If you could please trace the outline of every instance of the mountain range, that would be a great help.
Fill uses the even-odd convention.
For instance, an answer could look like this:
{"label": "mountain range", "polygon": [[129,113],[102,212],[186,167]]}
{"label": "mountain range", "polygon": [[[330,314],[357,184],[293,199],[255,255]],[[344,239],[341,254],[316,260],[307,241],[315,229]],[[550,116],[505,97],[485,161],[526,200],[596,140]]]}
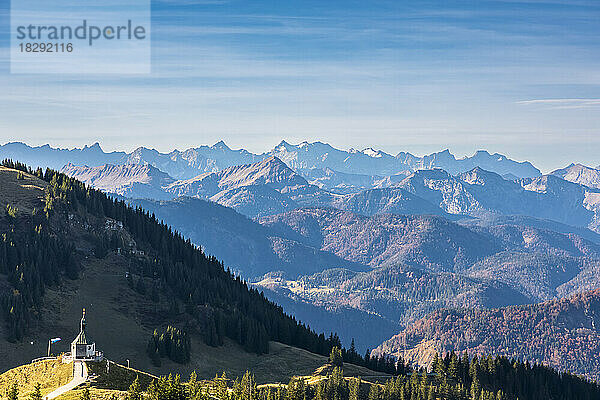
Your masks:
{"label": "mountain range", "polygon": [[479,151],[472,156],[458,159],[447,150],[420,157],[408,153],[402,152],[394,156],[379,150],[368,148],[361,151],[351,149],[347,151],[337,149],[327,144],[319,142],[292,145],[284,141],[269,151],[261,154],[254,154],[246,150],[232,150],[222,141],[210,146],[202,146],[181,151],[175,150],[169,153],[161,153],[153,149],[141,147],[130,153],[122,152],[104,152],[98,143],[79,149],[63,149],[53,148],[48,145],[33,147],[17,142],[8,143],[0,146],[0,158],[16,159],[35,167],[50,167],[58,170],[68,163],[77,165],[98,166],[106,164],[149,164],[177,179],[190,179],[207,172],[215,172],[233,166],[253,163],[275,155],[295,171],[323,170],[325,175],[328,170],[346,174],[363,176],[384,177],[422,169],[442,168],[453,174],[468,171],[476,166],[505,175],[509,174],[519,178],[540,176],[540,171],[528,162],[516,162],[502,155]]}
{"label": "mountain range", "polygon": [[[459,224],[438,216],[405,216],[386,214],[366,216],[332,208],[305,208],[252,220],[226,207],[202,200],[184,197],[170,201],[135,200],[131,201],[171,224],[195,243],[201,244],[204,251],[221,259],[237,272],[251,279],[255,285],[291,313],[319,330],[330,331],[337,329],[345,343],[354,338],[363,346],[374,347],[397,330],[436,309],[448,307],[471,307],[486,308],[539,302],[598,287],[600,266],[600,236],[590,231],[586,238],[579,236],[587,230],[530,218],[506,218],[490,223],[480,220],[466,220]],[[377,330],[364,328],[378,326]]]}
{"label": "mountain range", "polygon": [[[221,143],[166,154],[142,147],[131,153],[105,153],[96,145],[77,150],[64,150],[15,144],[0,145],[0,157],[38,160],[34,165],[55,166],[57,162],[64,173],[152,213],[243,277],[294,316],[319,331],[338,331],[344,344],[356,338],[360,350],[376,347],[393,335],[437,323],[439,315],[450,316],[457,321],[451,332],[459,332],[473,314],[484,319],[498,310],[528,310],[539,305],[539,316],[552,311],[544,305],[600,287],[600,169],[574,164],[546,175],[527,162],[516,162],[504,156],[481,151],[470,157],[458,159],[446,151],[419,158],[404,152],[395,156],[373,149],[343,151],[319,142],[294,145],[284,142],[262,155],[232,149]],[[426,364],[432,332],[425,332],[414,343],[414,360]],[[554,356],[552,365],[588,374],[593,372],[587,359],[585,367]],[[546,356],[518,348],[513,354],[523,354],[527,360],[549,362]],[[471,334],[483,337],[492,330],[485,323],[469,327]],[[397,346],[384,344],[374,354],[398,355]],[[534,325],[525,327],[527,336],[537,332]],[[572,352],[578,339],[568,338]],[[474,345],[467,349],[478,352],[482,348]],[[466,317],[453,317],[461,311]]]}
{"label": "mountain range", "polygon": [[570,164],[569,166],[563,169],[559,169],[552,172],[551,174],[559,177],[565,180],[595,189],[600,189],[600,166],[593,168],[578,164]]}
{"label": "mountain range", "polygon": [[574,226],[588,228],[597,232],[600,228],[600,189],[565,180],[554,174],[508,181],[498,174],[476,167],[469,171],[454,175],[442,169],[420,170],[412,173],[390,186],[364,190],[357,193],[339,194],[331,192],[311,183],[299,173],[293,170],[274,155],[255,163],[229,167],[217,172],[207,172],[190,179],[176,180],[158,169],[147,164],[107,165],[96,167],[66,165],[62,171],[106,192],[118,194],[133,198],[167,199],[185,196],[207,199],[232,208],[250,217],[259,217],[277,214],[303,207],[332,207],[366,215],[387,213],[400,214],[429,214],[446,216],[450,218],[463,217],[488,218],[501,215],[521,215],[550,220]]}
{"label": "mountain range", "polygon": [[88,167],[82,168],[72,164],[68,164],[61,169],[66,174],[88,184],[93,187],[108,193],[112,193],[125,197],[135,197],[161,199],[170,199],[174,197],[164,191],[163,188],[176,181],[167,174],[148,164],[132,164],[118,165],[106,164],[96,167]]}

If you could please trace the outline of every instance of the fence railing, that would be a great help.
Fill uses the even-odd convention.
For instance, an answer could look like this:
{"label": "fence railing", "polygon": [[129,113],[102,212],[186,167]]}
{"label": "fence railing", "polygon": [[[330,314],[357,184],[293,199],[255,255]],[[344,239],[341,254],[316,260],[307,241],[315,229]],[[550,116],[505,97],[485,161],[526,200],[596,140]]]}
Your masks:
{"label": "fence railing", "polygon": [[46,360],[53,360],[58,358],[56,357],[41,357],[32,360],[31,363],[33,363]]}

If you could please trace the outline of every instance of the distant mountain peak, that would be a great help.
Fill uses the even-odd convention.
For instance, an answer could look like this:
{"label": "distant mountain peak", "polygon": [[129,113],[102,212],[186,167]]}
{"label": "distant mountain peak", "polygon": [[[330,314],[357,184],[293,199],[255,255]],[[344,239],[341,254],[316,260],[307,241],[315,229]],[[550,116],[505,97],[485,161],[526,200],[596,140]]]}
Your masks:
{"label": "distant mountain peak", "polygon": [[425,156],[424,159],[429,158],[433,158],[434,160],[438,160],[443,164],[437,165],[435,165],[444,168],[445,164],[442,163],[456,163],[457,161],[456,157],[448,150],[450,149],[445,149],[445,150],[431,154],[430,156]]}
{"label": "distant mountain peak", "polygon": [[251,164],[240,166],[234,166],[227,169],[222,172],[229,170],[243,170],[247,171],[270,170],[285,170],[291,173],[295,174],[297,173],[290,168],[278,157],[274,155],[272,155],[258,162]]}
{"label": "distant mountain peak", "polygon": [[226,144],[223,140],[220,140],[220,141],[216,143],[212,146],[210,146],[214,149],[229,150],[231,150],[232,149],[228,146]]}
{"label": "distant mountain peak", "polygon": [[267,157],[261,161],[260,161],[254,165],[266,165],[270,164],[277,165],[282,165],[289,169],[282,160],[278,157],[274,155],[270,155],[272,156]]}
{"label": "distant mountain peak", "polygon": [[415,171],[412,175],[410,175],[407,179],[411,177],[419,177],[427,179],[444,179],[453,178],[452,175],[445,170],[441,168],[434,168],[430,169],[424,169]]}
{"label": "distant mountain peak", "polygon": [[364,149],[363,148],[362,153],[370,157],[375,158],[379,158],[383,157],[383,152],[379,150],[376,150],[370,147],[368,147]]}
{"label": "distant mountain peak", "polygon": [[149,197],[163,200],[172,198],[172,196],[163,191],[163,187],[172,183],[175,180],[157,168],[147,163],[127,164],[122,164],[116,165],[108,163],[96,167],[78,166],[69,163],[60,170],[62,172],[105,192],[112,193],[129,197]]}
{"label": "distant mountain peak", "polygon": [[553,171],[550,175],[561,178],[567,181],[586,186],[591,188],[600,189],[600,170],[598,169],[583,165],[579,163],[571,163],[570,165],[564,168]]}
{"label": "distant mountain peak", "polygon": [[[275,145],[274,151],[285,151],[293,147],[293,146],[288,143],[287,141],[283,140],[276,146]],[[308,146],[308,143],[307,144]]]}
{"label": "distant mountain peak", "polygon": [[90,146],[86,145],[85,145],[83,149],[86,150],[84,149],[92,150],[103,151],[99,143],[100,142],[96,142]]}
{"label": "distant mountain peak", "polygon": [[493,181],[500,182],[506,179],[500,175],[494,172],[488,171],[478,166],[467,172],[460,174],[459,177],[464,182],[471,184],[483,185],[489,182]]}

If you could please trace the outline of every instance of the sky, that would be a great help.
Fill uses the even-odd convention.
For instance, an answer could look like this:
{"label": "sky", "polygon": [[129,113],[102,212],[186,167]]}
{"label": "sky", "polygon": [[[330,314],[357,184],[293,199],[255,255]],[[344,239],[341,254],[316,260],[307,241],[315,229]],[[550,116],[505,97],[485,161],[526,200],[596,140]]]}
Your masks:
{"label": "sky", "polygon": [[262,153],[280,142],[323,141],[342,149],[373,147],[391,153],[409,151],[420,156],[447,148],[458,156],[469,155],[480,149],[501,153],[518,160],[529,160],[545,172],[577,161],[592,166],[600,165],[600,2],[596,0],[478,1],[231,0],[152,0],[151,73],[142,75],[120,74],[10,74],[10,9],[8,0],[0,0],[0,143],[12,141],[70,147],[100,142],[105,150],[131,150],[141,145],[167,151],[224,141],[230,146]]}

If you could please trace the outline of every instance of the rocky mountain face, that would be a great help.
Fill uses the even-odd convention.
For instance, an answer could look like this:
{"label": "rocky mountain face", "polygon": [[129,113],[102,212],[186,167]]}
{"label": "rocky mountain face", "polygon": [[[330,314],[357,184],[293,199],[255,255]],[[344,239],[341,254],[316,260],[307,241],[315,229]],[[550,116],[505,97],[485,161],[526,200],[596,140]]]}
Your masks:
{"label": "rocky mountain face", "polygon": [[329,169],[343,173],[376,176],[387,176],[400,174],[406,171],[416,171],[422,169],[428,169],[441,168],[453,174],[465,172],[479,166],[487,170],[494,171],[502,175],[510,173],[520,178],[529,177],[535,177],[541,175],[540,171],[528,162],[516,162],[502,155],[479,151],[472,156],[458,159],[447,150],[422,157],[418,157],[411,154],[402,152],[395,156],[389,154],[382,151],[369,148],[360,151],[352,149],[348,151],[339,150],[327,144],[319,142],[310,143],[304,142],[295,146],[283,141],[268,154],[278,157],[293,169],[298,171],[309,170],[314,168]]}
{"label": "rocky mountain face", "polygon": [[515,181],[506,180],[499,175],[479,168],[454,176],[440,169],[418,171],[406,178],[395,186],[403,189],[438,206],[447,213],[482,218],[487,218],[500,215],[521,215],[550,220],[570,225],[597,229],[600,201],[600,191],[567,181],[553,175],[546,175],[535,178],[526,178]]}
{"label": "rocky mountain face", "polygon": [[216,172],[202,174],[187,180],[178,181],[164,189],[177,196],[210,197],[220,192],[248,186],[255,186],[264,185],[281,192],[292,193],[298,190],[304,190],[309,184],[305,179],[289,168],[285,164],[275,157],[270,157],[257,163],[235,166]]}
{"label": "rocky mountain face", "polygon": [[447,171],[453,175],[472,170],[477,167],[490,171],[495,172],[500,175],[510,175],[518,178],[533,177],[541,175],[541,172],[529,162],[519,162],[509,159],[505,156],[497,153],[491,154],[486,151],[482,150],[477,151],[473,156],[457,159],[447,150],[422,157],[417,157],[413,156],[409,153],[399,153],[396,157],[411,166],[412,171],[424,169],[432,169],[439,168]]}
{"label": "rocky mountain face", "polygon": [[323,191],[317,187],[309,184],[304,178],[285,165],[282,161],[275,157],[270,157],[256,163],[230,167],[217,172],[203,174],[189,180],[177,181],[164,188],[166,192],[178,197],[187,196],[209,199],[213,201],[235,209],[251,217],[276,214],[293,209],[304,203],[310,204],[316,201],[330,201],[333,195]]}
{"label": "rocky mountain face", "polygon": [[76,166],[72,164],[68,164],[60,170],[64,173],[107,193],[111,193],[126,197],[151,198],[160,200],[173,198],[174,197],[162,189],[175,181],[167,174],[148,164],[130,164],[116,165],[106,164],[98,167]]}
{"label": "rocky mountain face", "polygon": [[600,189],[600,166],[596,169],[579,164],[572,164],[563,169],[559,169],[552,172],[551,175],[557,176],[565,180],[591,188]]}
{"label": "rocky mountain face", "polygon": [[567,370],[596,379],[600,378],[600,365],[597,361],[600,353],[600,290],[594,290],[562,299],[558,299],[534,305],[508,307],[496,309],[449,309],[439,310],[418,321],[377,348],[373,353],[403,356],[422,364],[430,362],[433,351],[468,351],[472,353],[496,354],[546,364],[561,370]]}
{"label": "rocky mountain face", "polygon": [[[301,170],[302,175],[312,184],[322,189],[338,194],[348,194],[355,193],[370,189],[382,185],[388,187],[394,178],[360,174],[354,174],[339,172],[329,168],[321,169],[320,167]],[[400,176],[405,177],[407,172]]]}
{"label": "rocky mountain face", "polygon": [[143,147],[137,149],[128,155],[127,162],[130,163],[142,164],[147,163],[152,165],[167,173],[177,179],[188,179],[193,178],[202,173],[216,172],[232,166],[254,163],[264,158],[258,155],[253,154],[245,150],[231,150],[222,140],[212,146],[202,146],[195,148],[191,148],[183,151],[175,150],[167,154]]}

